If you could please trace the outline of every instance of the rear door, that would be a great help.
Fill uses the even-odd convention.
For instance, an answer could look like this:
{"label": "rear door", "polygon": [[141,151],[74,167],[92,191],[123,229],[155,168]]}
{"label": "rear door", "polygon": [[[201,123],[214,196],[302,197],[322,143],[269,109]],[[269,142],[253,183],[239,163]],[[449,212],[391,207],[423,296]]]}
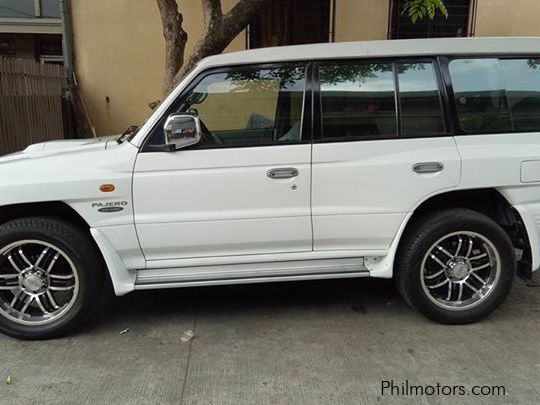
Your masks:
{"label": "rear door", "polygon": [[312,212],[315,250],[333,250],[350,249],[372,251],[383,251],[388,248],[406,215],[419,202],[431,195],[458,185],[460,180],[460,158],[453,138],[448,131],[444,111],[438,69],[435,60],[421,60],[326,62],[318,64],[315,70],[319,80],[319,88],[315,95],[315,107],[319,117],[315,121],[316,138],[313,147]]}

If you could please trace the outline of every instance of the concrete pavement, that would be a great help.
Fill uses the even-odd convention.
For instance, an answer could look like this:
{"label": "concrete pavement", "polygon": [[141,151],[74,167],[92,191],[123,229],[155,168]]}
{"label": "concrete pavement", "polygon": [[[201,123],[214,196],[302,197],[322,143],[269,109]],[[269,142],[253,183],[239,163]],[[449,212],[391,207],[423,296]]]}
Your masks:
{"label": "concrete pavement", "polygon": [[[140,292],[117,299],[100,313],[98,318],[75,335],[54,341],[26,342],[0,336],[0,404],[57,404],[274,404],[445,403],[536,403],[540,393],[540,288],[528,287],[518,279],[509,298],[497,312],[483,322],[466,326],[443,326],[428,321],[405,305],[390,282],[360,279]],[[393,380],[396,386],[406,383],[421,385],[465,385],[468,391],[474,385],[505,385],[505,396],[399,396],[381,395],[381,380]],[[185,331],[194,330],[195,338],[186,342]],[[14,379],[11,385],[4,383],[9,375]]]}

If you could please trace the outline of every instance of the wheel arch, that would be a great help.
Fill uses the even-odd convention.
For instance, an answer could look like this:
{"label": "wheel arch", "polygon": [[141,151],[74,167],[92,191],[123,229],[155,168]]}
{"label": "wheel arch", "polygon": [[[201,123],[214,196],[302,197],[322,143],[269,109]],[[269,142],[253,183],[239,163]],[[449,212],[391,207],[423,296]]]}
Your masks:
{"label": "wheel arch", "polygon": [[431,196],[419,204],[407,218],[404,227],[401,231],[395,253],[398,253],[403,241],[414,227],[427,213],[446,208],[467,208],[488,216],[503,228],[510,238],[515,248],[523,252],[518,259],[518,274],[523,278],[528,279],[532,278],[533,262],[532,251],[529,234],[525,221],[520,212],[514,208],[501,192],[494,188],[459,190],[445,192]]}
{"label": "wheel arch", "polygon": [[92,231],[91,227],[83,217],[74,209],[68,204],[62,201],[50,201],[46,202],[25,203],[0,206],[0,225],[15,219],[27,217],[36,217],[36,216],[53,218],[67,221],[86,232],[89,238],[101,255],[100,259],[103,260],[106,270],[106,282],[110,288],[113,285],[110,272],[109,264],[105,257],[102,247],[97,241]]}
{"label": "wheel arch", "polygon": [[60,201],[50,201],[46,202],[25,203],[0,206],[0,225],[14,219],[32,216],[43,216],[56,218],[66,220],[84,229],[89,230],[90,226],[80,214],[70,206],[64,202]]}

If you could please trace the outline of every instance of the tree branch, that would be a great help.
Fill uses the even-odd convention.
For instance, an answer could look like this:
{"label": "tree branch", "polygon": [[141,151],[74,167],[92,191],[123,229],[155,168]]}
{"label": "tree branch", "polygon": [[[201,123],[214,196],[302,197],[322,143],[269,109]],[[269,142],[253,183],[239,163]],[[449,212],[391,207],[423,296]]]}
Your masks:
{"label": "tree branch", "polygon": [[237,4],[226,14],[222,16],[221,0],[202,0],[203,7],[205,18],[205,29],[201,37],[196,44],[189,59],[184,64],[175,77],[171,87],[177,85],[188,72],[202,59],[208,56],[222,53],[225,49],[240,32],[245,29],[262,5],[269,0],[239,0]]}
{"label": "tree branch", "polygon": [[[184,55],[187,38],[187,33],[182,29],[183,16],[178,10],[177,0],[156,0],[160,11],[166,45],[166,63],[164,83],[164,94],[169,93],[200,60],[208,56],[222,53],[225,49],[252,20],[255,15],[270,0],[238,0],[235,6],[227,13],[223,15],[221,0],[200,0],[203,11],[204,21],[203,33],[195,45],[189,58],[184,61]],[[414,22],[425,14],[433,18],[437,10],[447,17],[447,11],[444,4],[445,0],[405,0],[402,12],[408,14]]]}
{"label": "tree branch", "polygon": [[182,14],[178,10],[178,6],[175,0],[156,0],[160,13],[165,41],[165,51],[166,55],[165,64],[165,72],[163,84],[163,93],[167,94],[170,90],[176,75],[184,63],[184,53],[188,35],[182,26],[183,18]]}
{"label": "tree branch", "polygon": [[205,28],[210,30],[215,24],[219,24],[223,15],[222,13],[221,0],[202,0],[202,4],[204,20]]}
{"label": "tree branch", "polygon": [[231,35],[233,39],[249,24],[263,4],[268,2],[268,0],[240,0],[223,18],[223,29]]}

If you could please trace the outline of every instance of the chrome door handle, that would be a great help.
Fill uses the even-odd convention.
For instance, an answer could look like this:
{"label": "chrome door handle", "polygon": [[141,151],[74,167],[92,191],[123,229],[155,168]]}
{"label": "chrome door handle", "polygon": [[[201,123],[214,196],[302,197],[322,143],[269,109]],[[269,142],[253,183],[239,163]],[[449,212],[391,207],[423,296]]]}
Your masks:
{"label": "chrome door handle", "polygon": [[412,170],[416,173],[420,174],[427,173],[434,173],[442,171],[444,168],[444,164],[440,162],[420,162],[422,163],[417,163],[412,166]]}
{"label": "chrome door handle", "polygon": [[279,179],[292,178],[298,176],[299,172],[296,168],[274,168],[276,169],[271,169],[267,171],[267,176],[272,179]]}

